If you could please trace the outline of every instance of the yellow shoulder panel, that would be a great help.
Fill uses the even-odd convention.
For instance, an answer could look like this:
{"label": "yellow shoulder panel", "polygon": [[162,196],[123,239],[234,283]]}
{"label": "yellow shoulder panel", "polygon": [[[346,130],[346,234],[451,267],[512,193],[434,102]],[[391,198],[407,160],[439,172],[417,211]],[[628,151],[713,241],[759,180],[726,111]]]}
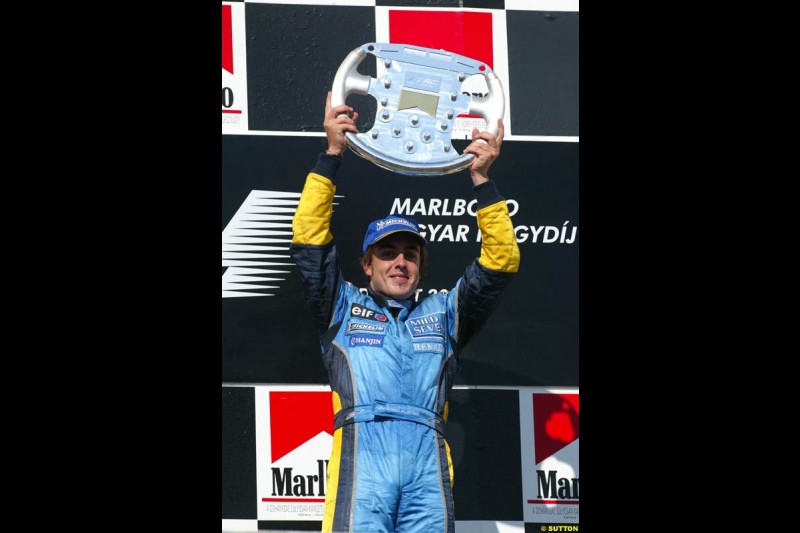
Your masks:
{"label": "yellow shoulder panel", "polygon": [[520,254],[508,208],[505,201],[500,201],[478,210],[477,215],[478,225],[481,232],[481,254],[478,262],[483,266],[496,271],[513,273],[518,271],[520,262]]}
{"label": "yellow shoulder panel", "polygon": [[335,184],[330,179],[310,171],[307,177],[301,196],[298,207],[292,222],[292,228],[293,232],[292,243],[312,245],[325,245],[333,239],[330,229],[330,221],[332,214],[332,203],[336,188]]}

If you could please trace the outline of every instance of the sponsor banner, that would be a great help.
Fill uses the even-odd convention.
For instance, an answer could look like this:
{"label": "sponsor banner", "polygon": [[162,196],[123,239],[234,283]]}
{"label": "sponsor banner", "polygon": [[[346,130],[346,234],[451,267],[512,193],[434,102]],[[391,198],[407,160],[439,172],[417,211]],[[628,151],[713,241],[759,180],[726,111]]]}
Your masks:
{"label": "sponsor banner", "polygon": [[[222,232],[222,297],[273,296],[285,283],[287,275],[291,274],[293,266],[289,253],[292,233],[291,222],[299,201],[300,191],[251,190]],[[395,197],[391,199],[390,213],[405,215],[432,222],[419,224],[421,235],[430,243],[439,242],[455,244],[463,243],[472,246],[481,241],[481,234],[475,222],[477,200],[450,196],[436,197]],[[561,225],[543,224],[523,218],[522,224],[517,223],[521,203],[515,198],[508,198],[506,202],[515,224],[514,229],[518,244],[575,245],[578,232],[577,223],[565,219]],[[446,293],[448,288],[433,288],[425,291],[428,295],[441,291]],[[419,289],[415,296],[418,301],[423,291]],[[416,328],[412,334],[420,332]]]}
{"label": "sponsor banner", "polygon": [[[475,222],[477,200],[450,195],[435,197],[394,197],[389,212],[414,217],[420,220],[435,220],[440,223],[420,223],[420,233],[429,242],[466,243],[480,243],[481,235]],[[507,198],[506,202],[514,224],[514,229],[518,244],[552,244],[556,243],[569,245],[575,243],[578,231],[576,223],[566,220],[560,225],[545,225],[526,219],[519,221],[520,201],[515,198]]]}
{"label": "sponsor banner", "polygon": [[[520,429],[524,522],[542,526],[536,531],[576,531],[579,518],[579,395],[578,389],[550,389],[535,387],[520,389]],[[563,524],[570,524],[576,529],[558,529]]]}
{"label": "sponsor banner", "polygon": [[[376,41],[381,42],[401,43],[444,50],[486,63],[499,77],[505,91],[506,106],[503,122],[509,132],[508,68],[505,12],[489,9],[376,7],[375,12]],[[479,116],[465,114],[457,116],[451,136],[452,139],[471,139],[472,129],[486,130],[486,122]],[[483,75],[477,75],[466,79],[462,86],[462,91],[472,94],[488,94],[488,88]],[[377,61],[378,78],[384,74],[386,69],[382,62]]]}
{"label": "sponsor banner", "polygon": [[327,466],[333,442],[333,411],[331,394],[329,386],[298,386],[255,386],[257,489],[257,517],[259,521],[322,521],[326,489]]}
{"label": "sponsor banner", "polygon": [[[319,114],[338,66],[351,50],[367,42],[399,42],[443,49],[486,62],[499,75],[505,94],[504,130],[507,139],[577,142],[579,131],[579,57],[578,52],[579,14],[577,1],[563,0],[500,2],[477,1],[456,7],[441,7],[400,2],[314,1],[263,0],[244,2],[223,2],[222,60],[223,96],[223,134],[271,135],[281,132],[285,135],[323,135]],[[371,97],[351,95],[349,102],[360,111],[359,127],[365,132],[375,115],[377,106]],[[485,129],[485,121],[477,116],[463,115],[456,120],[452,139],[469,139],[472,128]],[[365,61],[359,72],[375,78],[386,69],[379,61]],[[487,90],[482,75],[465,82],[464,91],[479,94]],[[343,22],[349,27],[346,36],[339,29]]]}
{"label": "sponsor banner", "polygon": [[[305,178],[323,144],[320,139],[303,137],[222,135],[222,348],[223,382],[322,384],[327,376],[320,359],[318,334],[304,299],[299,273],[289,254],[291,223]],[[521,251],[521,268],[491,319],[491,326],[473,340],[464,356],[467,361],[455,383],[533,386],[544,383],[559,386],[577,386],[578,322],[578,252],[581,238],[578,213],[578,143],[538,143],[507,141],[491,171],[508,205]],[[336,177],[337,187],[331,226],[345,279],[364,289],[367,284],[358,260],[367,223],[393,213],[415,217],[428,243],[430,260],[424,286],[419,289],[417,299],[435,292],[446,293],[480,253],[480,236],[476,222],[475,203],[468,174],[438,178],[402,179],[349,152]],[[414,329],[420,354],[438,351],[436,324],[433,320]],[[363,307],[351,310],[362,324],[381,325],[383,309]],[[364,326],[356,335],[379,336],[382,330]],[[380,341],[366,337],[364,343]]]}
{"label": "sponsor banner", "polygon": [[248,131],[247,96],[247,73],[245,27],[245,2],[222,2],[222,133],[239,133]]}

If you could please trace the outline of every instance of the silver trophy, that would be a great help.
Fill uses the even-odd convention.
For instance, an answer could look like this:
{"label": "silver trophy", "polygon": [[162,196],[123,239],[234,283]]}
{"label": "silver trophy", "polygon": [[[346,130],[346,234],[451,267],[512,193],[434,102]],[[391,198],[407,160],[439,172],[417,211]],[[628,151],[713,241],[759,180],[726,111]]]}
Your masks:
{"label": "silver trophy", "polygon": [[[497,135],[497,120],[503,118],[505,102],[503,88],[499,78],[486,63],[450,52],[406,44],[382,43],[367,43],[351,51],[341,64],[333,80],[331,103],[334,107],[345,103],[347,96],[353,93],[372,96],[377,102],[377,111],[373,126],[369,131],[356,134],[347,133],[349,147],[358,155],[387,170],[408,175],[437,175],[454,173],[468,167],[474,158],[472,154],[459,154],[450,141],[456,118],[461,114],[478,115],[487,122],[487,132]],[[378,79],[357,72],[357,67],[369,53],[374,56],[385,66],[384,72]],[[474,75],[483,75],[488,94],[470,93],[461,89],[464,82]]]}

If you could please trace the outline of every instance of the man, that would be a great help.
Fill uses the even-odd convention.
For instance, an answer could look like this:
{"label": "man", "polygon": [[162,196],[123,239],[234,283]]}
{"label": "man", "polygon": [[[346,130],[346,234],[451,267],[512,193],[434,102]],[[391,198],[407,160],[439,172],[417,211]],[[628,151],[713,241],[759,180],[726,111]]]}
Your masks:
{"label": "man", "polygon": [[503,137],[503,123],[499,120],[497,136],[475,130],[465,152],[476,156],[469,169],[477,202],[477,222],[482,234],[480,258],[471,263],[447,295],[438,292],[415,302],[414,295],[424,276],[427,259],[427,244],[415,220],[397,214],[369,223],[363,244],[362,267],[368,281],[367,295],[342,278],[339,260],[330,229],[335,175],[347,146],[346,132],[359,133],[355,125],[358,114],[345,104],[331,108],[331,93],[327,96],[324,123],[328,147],[307,177],[294,220],[291,253],[299,269],[306,297],[319,331],[323,362],[328,372],[333,399],[335,437],[329,463],[322,531],[454,533],[453,472],[449,447],[442,434],[448,414],[448,398],[459,363],[459,353],[488,318],[519,265],[519,251],[506,204],[486,172],[498,156]]}

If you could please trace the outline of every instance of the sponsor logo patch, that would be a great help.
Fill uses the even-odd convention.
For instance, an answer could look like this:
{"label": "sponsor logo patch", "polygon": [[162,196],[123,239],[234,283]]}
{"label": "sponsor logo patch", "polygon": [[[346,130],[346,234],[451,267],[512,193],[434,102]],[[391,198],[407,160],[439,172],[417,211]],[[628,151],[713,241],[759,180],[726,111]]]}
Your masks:
{"label": "sponsor logo patch", "polygon": [[406,74],[404,81],[404,87],[437,93],[440,91],[441,81],[441,77],[429,75],[430,74],[420,74],[411,72]]}
{"label": "sponsor logo patch", "polygon": [[406,320],[406,327],[410,333],[414,338],[429,337],[436,337],[444,340],[444,322],[443,317],[444,313],[434,313],[420,317],[410,318]]}
{"label": "sponsor logo patch", "polygon": [[403,225],[407,226],[413,230],[417,231],[416,225],[410,221],[404,218],[393,218],[389,219],[381,220],[376,222],[376,230],[380,230],[387,226],[392,225]]}
{"label": "sponsor logo patch", "polygon": [[361,335],[357,335],[350,338],[350,346],[367,346],[382,347],[383,345],[384,338],[379,336]]}
{"label": "sponsor logo patch", "polygon": [[353,316],[376,321],[383,322],[387,322],[388,318],[383,314],[379,312],[357,304],[351,304],[351,311],[350,315]]}
{"label": "sponsor logo patch", "polygon": [[432,352],[440,354],[444,354],[444,345],[440,343],[436,342],[413,342],[413,348],[415,352]]}
{"label": "sponsor logo patch", "polygon": [[350,321],[348,324],[347,333],[359,332],[363,332],[376,334],[385,335],[386,331],[386,326],[382,324],[370,324]]}

